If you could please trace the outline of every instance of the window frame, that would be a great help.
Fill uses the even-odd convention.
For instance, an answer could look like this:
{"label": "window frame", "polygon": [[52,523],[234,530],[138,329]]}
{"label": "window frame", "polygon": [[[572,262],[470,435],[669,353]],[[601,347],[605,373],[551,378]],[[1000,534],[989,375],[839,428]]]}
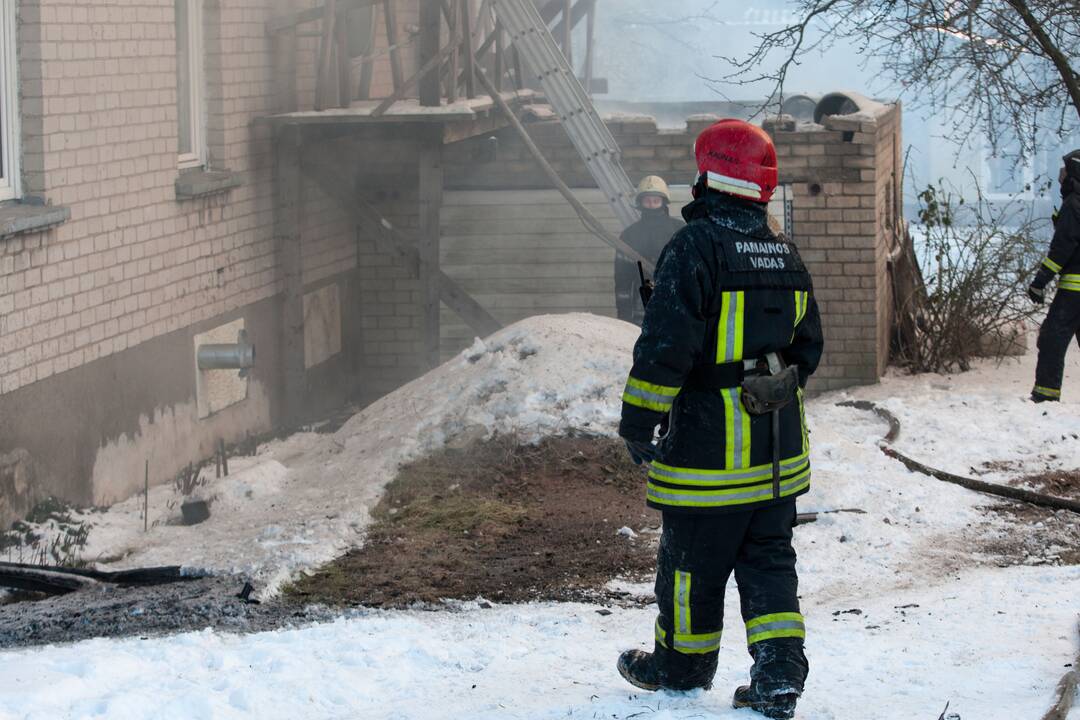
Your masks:
{"label": "window frame", "polygon": [[[205,33],[203,19],[203,0],[176,0],[176,4],[183,3],[187,6],[188,75],[190,79],[189,97],[190,117],[190,140],[192,153],[178,153],[178,169],[205,168],[207,155],[206,138],[206,107],[205,48]],[[180,94],[181,90],[178,72],[177,95],[177,109],[178,151],[180,144]],[[177,47],[177,62],[181,61]],[[177,27],[177,41],[179,42],[179,27]]]}
{"label": "window frame", "polygon": [[3,175],[0,179],[0,201],[14,200],[21,196],[21,133],[19,101],[16,4],[15,0],[0,0],[0,137]]}

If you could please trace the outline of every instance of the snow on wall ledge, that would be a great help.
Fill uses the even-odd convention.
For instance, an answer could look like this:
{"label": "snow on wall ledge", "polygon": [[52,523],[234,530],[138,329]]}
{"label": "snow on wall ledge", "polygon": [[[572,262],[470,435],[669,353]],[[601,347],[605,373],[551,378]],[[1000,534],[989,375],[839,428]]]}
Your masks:
{"label": "snow on wall ledge", "polygon": [[118,504],[105,513],[90,513],[85,519],[92,524],[85,559],[122,558],[116,566],[179,564],[194,570],[248,573],[269,595],[297,573],[329,561],[361,541],[373,508],[400,465],[446,447],[461,447],[496,434],[516,434],[526,443],[570,431],[615,435],[623,389],[638,328],[620,321],[581,313],[528,318],[474,345],[447,363],[369,406],[332,435],[302,433],[260,448],[257,457],[231,459],[231,477],[214,481],[201,492],[211,500],[211,519],[193,528],[176,524],[180,503],[171,486],[150,490],[150,533],[143,533],[141,496]]}

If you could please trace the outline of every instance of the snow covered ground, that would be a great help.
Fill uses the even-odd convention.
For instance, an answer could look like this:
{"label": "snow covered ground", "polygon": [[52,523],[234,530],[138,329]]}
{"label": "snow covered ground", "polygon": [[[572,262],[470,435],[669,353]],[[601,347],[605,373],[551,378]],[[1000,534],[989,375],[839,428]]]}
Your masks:
{"label": "snow covered ground", "polygon": [[[868,399],[885,405],[904,422],[900,448],[925,463],[964,474],[990,460],[1010,464],[991,481],[1051,468],[1080,469],[1080,392],[1080,359],[1073,353],[1066,381],[1066,402],[1049,408],[1024,402],[1034,371],[1031,357],[948,378],[889,376],[880,385],[816,398],[808,406],[816,480],[801,510],[862,509],[866,514],[830,514],[796,531],[811,670],[802,718],[937,718],[946,704],[963,719],[1038,717],[1049,706],[1056,681],[1076,653],[1080,568],[1050,566],[997,568],[983,541],[1014,532],[1009,519],[985,514],[986,497],[909,472],[876,448],[885,425],[872,414],[835,406],[841,399]],[[606,617],[583,605],[466,606],[455,612],[367,612],[313,627],[243,636],[197,633],[151,640],[96,640],[68,646],[0,653],[0,718],[108,717],[125,718],[536,718],[561,717],[750,718],[727,707],[731,689],[744,680],[748,664],[733,586],[728,601],[728,624],[714,693],[680,695],[635,693],[613,670],[618,651],[650,640],[652,611],[617,607]],[[635,331],[616,321],[572,315],[534,319],[508,329],[361,413],[334,435],[296,437],[270,447],[225,482],[210,488],[230,510],[193,529],[162,525],[150,532],[151,544],[124,559],[129,564],[183,561],[193,548],[204,548],[196,565],[249,569],[270,582],[330,556],[357,539],[380,489],[399,463],[447,444],[463,444],[497,430],[533,438],[573,427],[612,433]],[[90,543],[106,556],[144,539],[130,510],[102,516]],[[1048,547],[1031,564],[1053,562],[1053,549]]]}

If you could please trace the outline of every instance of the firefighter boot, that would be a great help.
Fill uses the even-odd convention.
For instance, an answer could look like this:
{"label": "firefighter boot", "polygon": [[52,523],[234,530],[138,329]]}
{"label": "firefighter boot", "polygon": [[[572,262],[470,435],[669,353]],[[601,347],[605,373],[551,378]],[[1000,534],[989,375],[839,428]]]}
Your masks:
{"label": "firefighter boot", "polygon": [[769,694],[751,685],[738,687],[734,694],[732,704],[734,708],[750,708],[769,718],[776,720],[787,720],[794,717],[794,712],[798,696],[795,692],[781,691],[777,694]]}
{"label": "firefighter boot", "polygon": [[672,652],[657,643],[654,652],[650,653],[640,650],[627,650],[620,655],[617,665],[619,673],[630,683],[644,690],[653,691],[659,690],[686,691],[697,689],[709,690],[717,667],[718,652],[691,656]]}

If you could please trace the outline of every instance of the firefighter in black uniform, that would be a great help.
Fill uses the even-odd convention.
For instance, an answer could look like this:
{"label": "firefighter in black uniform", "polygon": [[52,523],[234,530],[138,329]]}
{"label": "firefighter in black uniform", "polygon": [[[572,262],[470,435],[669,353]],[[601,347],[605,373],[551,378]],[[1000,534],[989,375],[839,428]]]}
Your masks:
{"label": "firefighter in black uniform", "polygon": [[1074,337],[1080,342],[1080,249],[1080,149],[1064,156],[1064,166],[1059,176],[1063,201],[1061,209],[1054,217],[1054,235],[1049,251],[1028,291],[1032,300],[1040,305],[1045,302],[1045,287],[1054,276],[1060,274],[1056,294],[1040,330],[1038,341],[1038,359],[1035,384],[1031,397],[1034,402],[1060,401],[1066,353]]}
{"label": "firefighter in black uniform", "polygon": [[[723,625],[724,590],[732,570],[736,576],[752,665],[750,685],[736,689],[734,706],[753,708],[773,718],[791,718],[809,669],[803,649],[805,630],[798,599],[792,532],[796,515],[795,498],[810,488],[809,446],[802,392],[819,362],[824,342],[810,277],[794,245],[768,228],[766,205],[777,184],[776,153],[770,137],[760,128],[738,120],[722,120],[701,133],[694,148],[700,173],[692,201],[682,212],[688,223],[662,252],[624,395],[620,431],[635,462],[650,462],[647,503],[664,514],[655,589],[659,609],[653,653],[630,649],[619,656],[618,670],[630,683],[647,690],[709,688],[716,669]],[[653,443],[656,426],[662,426],[659,444]]]}
{"label": "firefighter in black uniform", "polygon": [[[669,188],[663,179],[657,176],[647,176],[639,184],[637,191],[637,204],[642,217],[622,233],[621,238],[625,243],[655,264],[663,248],[672,237],[684,224],[682,220],[672,217],[669,210],[670,198]],[[644,315],[644,309],[640,300],[640,272],[635,262],[620,254],[615,259],[614,271],[617,318],[640,326]]]}

